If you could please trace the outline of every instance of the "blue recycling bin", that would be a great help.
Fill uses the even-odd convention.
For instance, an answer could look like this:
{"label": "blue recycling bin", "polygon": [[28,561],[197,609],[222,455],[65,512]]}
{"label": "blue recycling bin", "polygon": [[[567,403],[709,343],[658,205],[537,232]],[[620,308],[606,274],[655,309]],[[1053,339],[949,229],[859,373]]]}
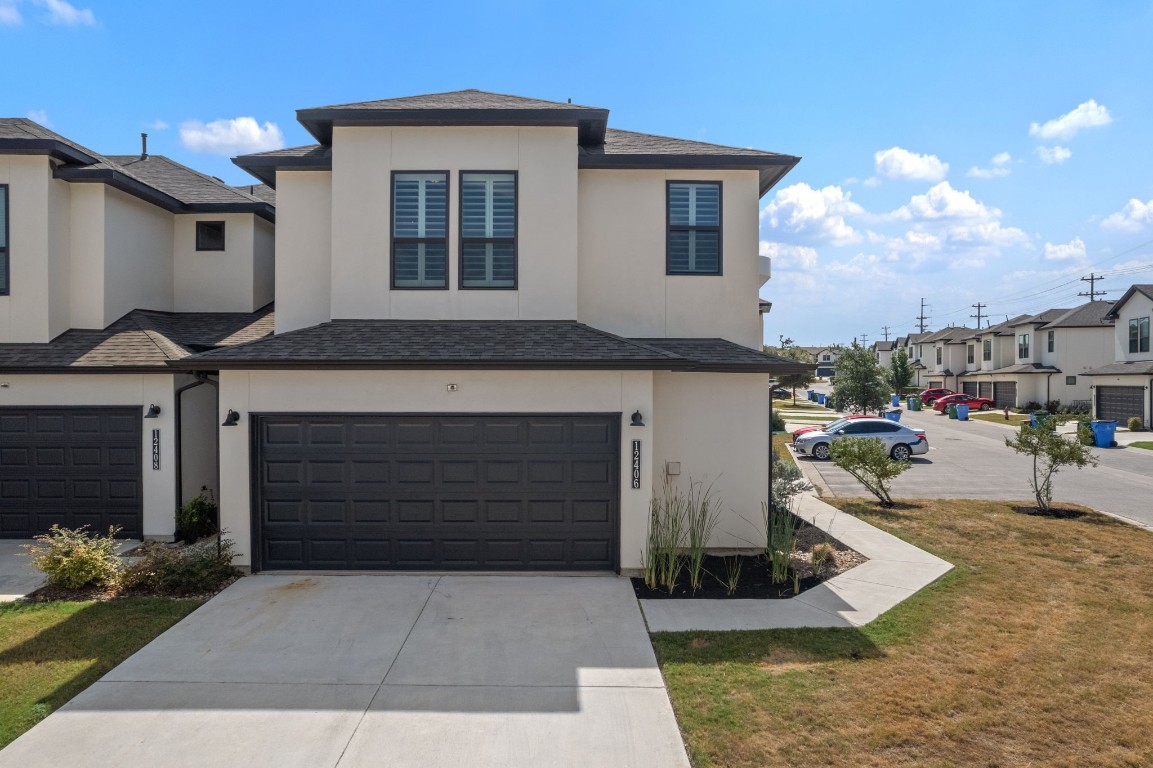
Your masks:
{"label": "blue recycling bin", "polygon": [[827,397],[824,393],[817,393],[817,400],[818,404],[823,406],[826,405],[826,401]]}
{"label": "blue recycling bin", "polygon": [[966,404],[957,404],[956,407],[957,419],[963,421],[968,419],[969,412],[970,410],[970,406]]}
{"label": "blue recycling bin", "polygon": [[899,422],[902,413],[901,409],[900,408],[889,410],[884,413],[884,417],[892,421]]}
{"label": "blue recycling bin", "polygon": [[815,401],[816,399],[816,392],[812,390],[808,390],[807,393],[807,397],[809,401]]}
{"label": "blue recycling bin", "polygon": [[1090,423],[1090,427],[1094,435],[1095,446],[1101,448],[1106,448],[1111,447],[1114,441],[1116,426],[1117,422],[1114,420],[1094,420]]}
{"label": "blue recycling bin", "polygon": [[1030,412],[1030,425],[1035,429],[1039,426],[1043,426],[1051,416],[1050,412],[1044,411]]}
{"label": "blue recycling bin", "polygon": [[891,398],[891,406],[898,409],[901,404],[901,399],[899,395],[895,394]]}

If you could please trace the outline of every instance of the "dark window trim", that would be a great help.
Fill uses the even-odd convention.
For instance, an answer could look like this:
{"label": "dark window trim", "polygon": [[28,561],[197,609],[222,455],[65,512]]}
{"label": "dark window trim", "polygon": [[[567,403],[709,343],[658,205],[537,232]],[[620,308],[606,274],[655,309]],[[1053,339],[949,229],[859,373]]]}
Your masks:
{"label": "dark window trim", "polygon": [[1066,382],[1065,382],[1067,386],[1075,386],[1077,382],[1077,378],[1074,374],[1074,376],[1066,376]]}
{"label": "dark window trim", "polygon": [[967,364],[975,364],[975,345],[967,345]]}
{"label": "dark window trim", "polygon": [[992,358],[992,340],[987,339],[982,341],[982,361],[990,361]]}
{"label": "dark window trim", "polygon": [[[389,280],[391,290],[413,290],[417,291],[438,290],[448,290],[450,283],[449,266],[450,262],[449,241],[451,198],[451,172],[447,170],[404,170],[394,169],[390,176],[389,199],[389,239],[390,243]],[[399,238],[394,237],[395,227],[395,178],[397,174],[442,174],[445,178],[446,189],[445,210],[445,234],[444,238],[445,256],[445,281],[443,286],[396,286],[395,247],[397,242],[429,242],[440,238]]]}
{"label": "dark window trim", "polygon": [[[1150,350],[1150,317],[1134,317],[1129,320],[1129,354],[1137,354],[1148,353]],[[1141,333],[1141,329],[1142,321],[1144,321],[1145,331],[1144,337]],[[1134,337],[1134,329],[1136,332],[1136,337]],[[1142,348],[1142,340],[1144,343],[1144,348]]]}
{"label": "dark window trim", "polygon": [[3,284],[0,288],[0,296],[10,295],[10,272],[11,231],[9,201],[10,189],[9,184],[0,184],[0,189],[4,192],[2,201],[4,227],[2,243],[0,247],[0,252],[4,257],[4,261],[2,274],[3,278]]}
{"label": "dark window trim", "polygon": [[[219,252],[227,250],[226,246],[227,240],[227,231],[226,222],[222,220],[198,220],[196,223],[196,251]],[[219,224],[221,228],[221,247],[204,247],[201,241],[201,225],[206,225],[208,224]]]}
{"label": "dark window trim", "polygon": [[1049,330],[1047,333],[1047,352],[1052,354],[1055,350],[1055,331]]}
{"label": "dark window trim", "polygon": [[[723,182],[717,180],[667,179],[666,184],[666,276],[723,276],[724,260],[723,228],[724,218]],[[678,226],[676,231],[716,231],[718,236],[718,259],[717,272],[675,272],[671,270],[670,240],[669,235],[673,230],[671,222],[671,188],[672,184],[706,184],[716,186],[718,190],[718,223],[717,227],[691,226]]]}
{"label": "dark window trim", "polygon": [[[507,169],[485,170],[470,169],[458,171],[458,259],[458,290],[504,291],[519,290],[519,236],[521,228],[519,222],[519,171]],[[464,281],[464,273],[463,262],[465,238],[463,231],[463,176],[467,174],[499,174],[512,175],[514,186],[514,235],[512,239],[513,249],[513,286],[465,286]],[[471,242],[507,242],[508,238],[466,238]]]}
{"label": "dark window trim", "polygon": [[1017,336],[1017,359],[1025,359],[1030,357],[1030,334],[1024,333]]}

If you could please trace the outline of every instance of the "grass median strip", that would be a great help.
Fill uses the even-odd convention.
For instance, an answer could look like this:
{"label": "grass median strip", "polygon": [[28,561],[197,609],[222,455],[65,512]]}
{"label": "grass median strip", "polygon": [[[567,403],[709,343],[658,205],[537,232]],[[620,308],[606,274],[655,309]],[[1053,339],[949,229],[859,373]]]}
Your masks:
{"label": "grass median strip", "polygon": [[1133,447],[1145,449],[1149,450],[1153,450],[1153,441],[1135,441],[1137,442],[1130,443],[1128,447]]}
{"label": "grass median strip", "polygon": [[1153,699],[1153,534],[1095,513],[1074,510],[1061,519],[1017,512],[1025,502],[967,501],[915,501],[887,511],[863,500],[830,499],[831,503],[956,564],[953,572],[862,629],[656,634],[654,644],[694,766],[833,765],[872,766],[1153,765],[1153,741],[1148,737],[1148,702]]}

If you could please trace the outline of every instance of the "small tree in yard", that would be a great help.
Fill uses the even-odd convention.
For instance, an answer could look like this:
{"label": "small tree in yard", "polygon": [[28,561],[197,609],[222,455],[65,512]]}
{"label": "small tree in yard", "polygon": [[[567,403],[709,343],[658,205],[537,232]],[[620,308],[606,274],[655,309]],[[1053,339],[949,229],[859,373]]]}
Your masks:
{"label": "small tree in yard", "polygon": [[883,506],[892,507],[894,503],[890,493],[891,481],[911,467],[911,462],[907,460],[898,461],[891,459],[882,441],[876,438],[844,438],[831,443],[830,458],[835,465],[847,471],[878,499]]}
{"label": "small tree in yard", "polygon": [[[810,370],[800,373],[783,375],[778,377],[778,386],[790,389],[795,401],[797,388],[808,388],[815,379],[816,366],[810,354],[801,348],[793,346],[772,347],[765,345],[764,351],[786,359],[804,363],[811,366]],[[786,343],[791,344],[791,339],[785,339]]]}
{"label": "small tree in yard", "polygon": [[891,356],[888,369],[886,373],[887,382],[895,393],[899,394],[913,383],[914,371],[909,361],[907,352],[903,349],[898,349]]}
{"label": "small tree in yard", "polygon": [[1090,452],[1090,447],[1078,441],[1070,440],[1057,432],[1058,419],[1052,417],[1039,423],[1036,428],[1024,423],[1018,434],[1012,439],[1006,438],[1004,443],[1018,453],[1031,456],[1033,461],[1033,475],[1029,482],[1036,499],[1038,510],[1044,514],[1051,510],[1053,477],[1061,467],[1072,466],[1080,468],[1097,465],[1096,457]]}
{"label": "small tree in yard", "polygon": [[845,349],[836,364],[836,373],[833,394],[834,400],[842,409],[861,412],[880,411],[884,408],[888,399],[888,389],[883,370],[871,350],[854,343],[852,347]]}

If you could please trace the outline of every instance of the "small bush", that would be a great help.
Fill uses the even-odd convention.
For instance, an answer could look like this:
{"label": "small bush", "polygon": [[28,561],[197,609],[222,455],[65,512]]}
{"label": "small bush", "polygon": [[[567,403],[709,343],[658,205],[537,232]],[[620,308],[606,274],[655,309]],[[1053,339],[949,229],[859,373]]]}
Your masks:
{"label": "small bush", "polygon": [[78,589],[89,586],[99,586],[114,583],[121,565],[118,553],[119,543],[114,536],[122,529],[110,526],[107,536],[86,532],[86,526],[71,530],[53,524],[49,532],[35,537],[36,544],[23,545],[32,559],[33,567],[46,574],[49,585],[70,589]]}
{"label": "small bush", "polygon": [[825,568],[831,565],[835,562],[835,549],[831,543],[823,542],[814,545],[811,550],[812,566],[814,574],[821,574]]}
{"label": "small bush", "polygon": [[847,438],[832,442],[830,457],[835,465],[845,470],[866,487],[879,501],[884,507],[893,507],[893,502],[890,493],[891,481],[911,467],[911,462],[907,460],[898,461],[892,460],[882,441],[877,438]]}
{"label": "small bush", "polygon": [[1079,444],[1087,446],[1093,446],[1095,443],[1094,433],[1090,427],[1086,425],[1079,425],[1077,432],[1077,437]]}
{"label": "small bush", "polygon": [[202,538],[213,535],[217,532],[217,507],[211,497],[211,492],[204,488],[201,494],[191,500],[177,511],[176,519],[177,527],[177,537],[189,544],[193,543]]}
{"label": "small bush", "polygon": [[1046,402],[1044,410],[1055,414],[1061,412],[1061,402],[1058,400],[1051,400]]}
{"label": "small bush", "polygon": [[183,547],[156,546],[149,550],[142,560],[126,569],[120,577],[120,586],[127,591],[180,595],[209,593],[217,591],[240,573],[231,563],[235,556],[235,542],[220,536],[214,536]]}
{"label": "small bush", "polygon": [[782,432],[786,430],[785,421],[783,416],[778,410],[773,410],[771,417],[771,432]]}
{"label": "small bush", "polygon": [[1143,428],[1142,418],[1134,416],[1129,418],[1127,422],[1127,428],[1131,431],[1141,431]]}
{"label": "small bush", "polygon": [[1043,409],[1040,403],[1036,401],[1028,401],[1021,409],[1021,411],[1027,413],[1031,413],[1043,410]]}

